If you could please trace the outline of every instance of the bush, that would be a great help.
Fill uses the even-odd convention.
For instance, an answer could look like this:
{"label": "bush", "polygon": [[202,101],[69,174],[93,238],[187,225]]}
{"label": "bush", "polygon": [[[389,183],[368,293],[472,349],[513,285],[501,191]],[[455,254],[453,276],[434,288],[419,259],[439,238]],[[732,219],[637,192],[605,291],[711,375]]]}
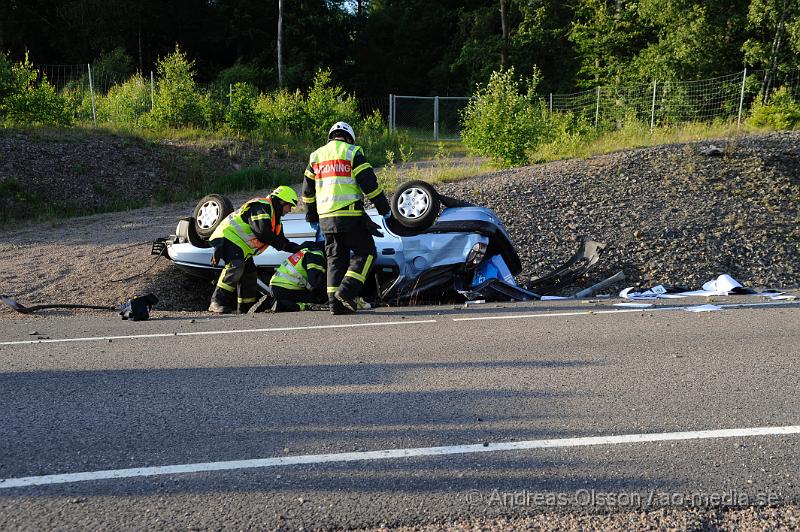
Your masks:
{"label": "bush", "polygon": [[304,131],[306,120],[304,99],[300,91],[290,92],[284,88],[274,93],[260,95],[255,104],[255,113],[260,126],[268,134],[272,132],[290,135],[298,135]]}
{"label": "bush", "polygon": [[479,87],[463,112],[463,127],[462,136],[464,144],[471,150],[505,165],[516,165],[528,163],[527,154],[533,150],[544,140],[547,133],[547,108],[533,93],[538,81],[538,72],[529,81],[526,94],[520,92],[520,82],[514,78],[514,68],[504,71],[495,71],[486,87]]}
{"label": "bush", "polygon": [[195,82],[195,64],[186,57],[177,44],[174,53],[160,59],[157,66],[158,80],[153,108],[149,115],[149,123],[153,126],[178,128],[184,126],[202,126],[206,124],[208,111],[207,106],[208,100],[198,89]]}
{"label": "bush", "polygon": [[119,124],[137,124],[142,116],[151,108],[151,90],[150,83],[137,73],[122,84],[111,87],[106,96],[97,98],[96,105],[99,120]]}
{"label": "bush", "polygon": [[228,97],[230,86],[236,83],[245,83],[254,87],[259,87],[265,77],[265,71],[254,65],[238,63],[219,72],[214,83],[215,95]]}
{"label": "bush", "polygon": [[72,121],[72,114],[66,99],[59,95],[43,74],[38,82],[40,75],[30,62],[27,54],[22,62],[13,65],[9,60],[6,54],[0,52],[0,120],[6,123],[14,125],[69,125]]}
{"label": "bush", "polygon": [[233,130],[239,132],[245,132],[254,130],[258,123],[255,110],[255,102],[257,98],[256,89],[245,83],[238,82],[233,85],[230,97],[230,102],[225,117],[227,125]]}
{"label": "bush", "polygon": [[331,71],[326,69],[317,70],[312,86],[309,90],[306,100],[305,111],[307,121],[306,128],[315,138],[325,139],[330,128],[335,122],[342,121],[354,124],[359,120],[358,104],[356,100],[345,93],[341,87],[331,85]]}
{"label": "bush", "polygon": [[758,127],[766,127],[780,130],[783,129],[792,129],[800,126],[800,106],[794,99],[790,91],[785,87],[781,87],[770,95],[767,105],[762,103],[760,98],[755,102],[751,110],[751,115],[747,122],[750,125]]}

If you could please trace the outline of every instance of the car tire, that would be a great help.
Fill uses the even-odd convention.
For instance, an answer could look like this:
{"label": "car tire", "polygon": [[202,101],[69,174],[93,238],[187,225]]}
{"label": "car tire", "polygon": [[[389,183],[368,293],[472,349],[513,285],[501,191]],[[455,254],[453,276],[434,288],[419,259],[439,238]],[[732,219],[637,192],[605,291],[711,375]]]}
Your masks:
{"label": "car tire", "polygon": [[222,221],[234,210],[231,201],[224,196],[217,194],[211,194],[202,198],[195,207],[193,214],[194,222],[194,226],[198,235],[202,238],[207,240]]}
{"label": "car tire", "polygon": [[400,185],[392,197],[390,207],[394,218],[401,225],[409,229],[422,230],[429,228],[438,216],[441,204],[439,196],[434,187],[425,181],[415,180]]}

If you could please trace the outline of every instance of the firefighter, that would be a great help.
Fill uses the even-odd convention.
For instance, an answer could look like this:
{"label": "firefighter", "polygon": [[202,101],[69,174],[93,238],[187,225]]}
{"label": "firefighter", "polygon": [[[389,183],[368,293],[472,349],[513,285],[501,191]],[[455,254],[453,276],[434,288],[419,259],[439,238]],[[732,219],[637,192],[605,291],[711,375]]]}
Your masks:
{"label": "firefighter", "polygon": [[245,313],[255,304],[258,294],[256,266],[253,257],[271,246],[278,250],[293,253],[299,250],[300,246],[290,241],[282,234],[281,217],[289,212],[297,203],[298,198],[296,192],[289,186],[278,186],[267,198],[256,198],[249,200],[237,210],[230,214],[215,230],[209,239],[215,250],[210,263],[215,267],[221,259],[225,263],[212,296],[209,311],[219,313],[230,313],[237,309],[239,313]]}
{"label": "firefighter", "polygon": [[327,262],[327,296],[333,314],[353,313],[358,309],[357,298],[365,283],[376,256],[373,224],[364,211],[364,196],[372,202],[380,214],[387,218],[391,215],[388,201],[379,184],[371,166],[366,160],[363,149],[355,144],[355,134],[353,128],[345,122],[337,122],[330,128],[328,136],[329,142],[312,153],[304,175],[302,198],[307,207],[306,220],[324,233]]}
{"label": "firefighter", "polygon": [[[327,303],[326,284],[326,258],[321,244],[314,246],[305,246],[297,252],[290,256],[281,264],[272,277],[269,284],[272,294],[272,298],[268,300],[271,305],[263,310],[269,310],[273,312],[285,312],[310,310],[314,304],[323,304]],[[260,308],[263,303],[259,302]]]}

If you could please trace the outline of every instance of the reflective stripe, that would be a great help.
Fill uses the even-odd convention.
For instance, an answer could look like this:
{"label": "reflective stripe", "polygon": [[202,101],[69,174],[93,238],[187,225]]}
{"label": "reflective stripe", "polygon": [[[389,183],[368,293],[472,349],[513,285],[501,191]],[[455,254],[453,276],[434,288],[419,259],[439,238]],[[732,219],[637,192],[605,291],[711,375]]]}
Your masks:
{"label": "reflective stripe", "polygon": [[362,270],[361,275],[365,277],[368,273],[373,261],[374,257],[373,255],[369,254],[366,259],[364,268]]}
{"label": "reflective stripe", "polygon": [[373,167],[368,163],[364,163],[356,168],[352,171],[352,175],[355,176],[357,175],[362,171]]}
{"label": "reflective stripe", "polygon": [[323,266],[315,264],[309,264],[308,267],[308,269],[315,269],[325,272],[326,270]]}
{"label": "reflective stripe", "polygon": [[221,288],[229,292],[234,292],[236,291],[235,287],[233,287],[227,284],[222,281],[223,275],[221,275],[220,278],[217,283],[217,287]]}
{"label": "reflective stripe", "polygon": [[381,194],[383,192],[380,186],[378,186],[374,191],[366,195],[367,199],[372,199],[377,196]]}
{"label": "reflective stripe", "polygon": [[318,178],[319,181],[335,179],[337,185],[345,185],[356,184],[356,180],[352,177],[333,176],[324,177]]}
{"label": "reflective stripe", "polygon": [[338,288],[338,286],[333,286],[335,287],[328,286],[327,289],[327,293],[330,294],[334,294]]}
{"label": "reflective stripe", "polygon": [[337,211],[331,213],[318,215],[320,219],[325,218],[341,217],[356,216],[360,216],[364,214],[364,211],[360,210],[343,210]]}
{"label": "reflective stripe", "polygon": [[308,204],[312,203],[315,203],[316,200],[315,197],[307,197],[303,196],[302,199],[303,202]]}
{"label": "reflective stripe", "polygon": [[257,301],[257,298],[238,298],[237,301],[239,303],[253,303]]}
{"label": "reflective stripe", "polygon": [[362,198],[360,194],[358,195],[333,195],[323,196],[321,195],[317,198],[320,203],[327,201],[339,202],[348,201],[354,202]]}
{"label": "reflective stripe", "polygon": [[345,274],[346,277],[351,277],[356,279],[359,280],[362,284],[365,283],[366,279],[365,277],[355,272],[351,271],[347,271]]}

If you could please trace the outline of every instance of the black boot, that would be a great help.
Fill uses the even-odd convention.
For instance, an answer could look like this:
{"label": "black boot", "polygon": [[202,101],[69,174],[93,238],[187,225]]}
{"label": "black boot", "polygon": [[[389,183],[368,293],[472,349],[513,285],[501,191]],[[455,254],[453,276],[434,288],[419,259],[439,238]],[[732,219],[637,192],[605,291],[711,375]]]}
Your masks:
{"label": "black boot", "polygon": [[235,295],[221,288],[217,287],[212,295],[211,301],[208,310],[210,312],[225,314],[231,313],[235,310],[234,301]]}

